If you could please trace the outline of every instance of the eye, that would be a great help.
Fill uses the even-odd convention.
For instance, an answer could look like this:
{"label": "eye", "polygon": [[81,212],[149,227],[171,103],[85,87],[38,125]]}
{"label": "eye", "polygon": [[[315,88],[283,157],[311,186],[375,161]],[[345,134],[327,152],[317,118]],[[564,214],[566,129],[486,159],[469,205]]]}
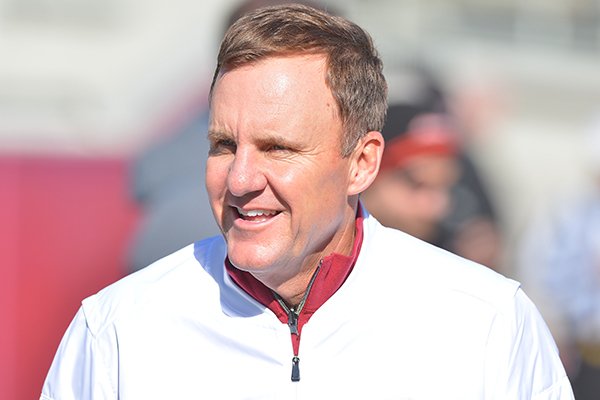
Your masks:
{"label": "eye", "polygon": [[232,139],[220,139],[213,141],[211,141],[209,153],[211,155],[227,153],[235,153],[237,145]]}
{"label": "eye", "polygon": [[424,187],[424,183],[419,180],[415,174],[411,171],[407,169],[399,169],[394,171],[394,175],[395,179],[403,183],[408,186],[412,190],[419,190]]}
{"label": "eye", "polygon": [[277,144],[273,144],[275,145],[271,145],[268,149],[268,151],[288,151],[292,150],[288,147],[283,145]]}

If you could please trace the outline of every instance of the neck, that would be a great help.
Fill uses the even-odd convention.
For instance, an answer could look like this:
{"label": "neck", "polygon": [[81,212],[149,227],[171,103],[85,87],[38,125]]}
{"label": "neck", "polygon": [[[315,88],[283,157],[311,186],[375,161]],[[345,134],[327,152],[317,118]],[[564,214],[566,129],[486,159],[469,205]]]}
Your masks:
{"label": "neck", "polygon": [[358,213],[354,226],[351,252],[346,255],[335,252],[323,258],[318,272],[314,274],[315,278],[309,291],[306,284],[299,293],[299,296],[287,296],[287,302],[272,289],[268,287],[249,272],[234,267],[228,259],[225,260],[225,266],[228,274],[237,285],[259,302],[273,311],[284,324],[288,319],[290,314],[282,313],[282,308],[280,304],[284,303],[288,309],[293,308],[297,310],[305,292],[307,294],[302,311],[305,318],[304,322],[342,286],[357,262],[364,236],[362,213]]}
{"label": "neck", "polygon": [[300,303],[309,289],[309,285],[313,277],[317,273],[317,269],[319,265],[319,260],[309,269],[308,269],[303,273],[298,275],[276,287],[272,287],[264,282],[263,283],[278,295],[285,302],[288,307],[297,307]]}
{"label": "neck", "polygon": [[299,269],[297,268],[291,268],[292,274],[289,276],[282,277],[283,274],[276,276],[269,274],[263,274],[259,271],[252,272],[253,276],[274,292],[277,293],[288,306],[293,307],[298,305],[307,291],[309,284],[319,265],[323,258],[333,253],[349,256],[352,252],[355,236],[356,213],[354,211],[351,220],[346,223],[336,241],[329,244],[323,251],[307,256]]}

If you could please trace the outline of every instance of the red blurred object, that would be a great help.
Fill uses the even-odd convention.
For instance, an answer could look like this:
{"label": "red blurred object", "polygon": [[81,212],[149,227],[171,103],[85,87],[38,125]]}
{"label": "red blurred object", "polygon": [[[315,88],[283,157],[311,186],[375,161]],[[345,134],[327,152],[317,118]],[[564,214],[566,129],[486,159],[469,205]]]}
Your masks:
{"label": "red blurred object", "polygon": [[0,314],[2,319],[0,331],[0,399],[28,400],[39,398],[42,384],[60,340],[82,299],[123,276],[126,272],[125,257],[131,234],[139,213],[128,195],[127,178],[127,161],[119,159],[100,159],[0,156]]}

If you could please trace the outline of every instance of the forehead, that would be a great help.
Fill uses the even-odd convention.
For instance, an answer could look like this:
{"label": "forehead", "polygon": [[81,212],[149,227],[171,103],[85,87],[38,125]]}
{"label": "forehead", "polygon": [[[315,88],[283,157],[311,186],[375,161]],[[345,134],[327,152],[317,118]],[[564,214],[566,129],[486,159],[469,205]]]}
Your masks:
{"label": "forehead", "polygon": [[250,100],[272,101],[283,104],[310,97],[313,102],[335,103],[332,93],[326,82],[327,65],[325,56],[316,54],[294,55],[278,57],[270,57],[231,69],[224,69],[216,79],[211,99],[211,106],[224,100],[229,102],[238,98],[241,93],[252,93],[252,97],[243,99],[240,103],[245,104]]}
{"label": "forehead", "polygon": [[460,169],[457,161],[452,156],[444,155],[423,155],[410,160],[403,168],[397,169],[404,172],[401,174],[405,177],[409,177],[412,182],[424,185],[439,187],[448,187],[454,184],[457,180]]}
{"label": "forehead", "polygon": [[314,117],[316,122],[323,122],[322,118],[338,119],[337,104],[326,82],[326,58],[322,55],[294,55],[283,57],[271,57],[232,69],[224,70],[216,79],[211,100],[211,119],[216,122],[225,117],[249,117],[253,115],[266,122],[273,117],[279,117],[288,112],[288,118],[294,119],[305,113],[311,113]]}

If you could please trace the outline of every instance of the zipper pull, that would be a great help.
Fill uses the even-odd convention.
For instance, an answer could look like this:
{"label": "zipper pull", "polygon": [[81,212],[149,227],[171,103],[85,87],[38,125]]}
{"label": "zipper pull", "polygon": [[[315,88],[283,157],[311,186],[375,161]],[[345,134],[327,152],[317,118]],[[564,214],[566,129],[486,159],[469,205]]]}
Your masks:
{"label": "zipper pull", "polygon": [[300,381],[299,361],[299,357],[295,356],[294,356],[292,360],[292,371],[291,378],[292,382],[296,382]]}
{"label": "zipper pull", "polygon": [[291,334],[297,335],[299,334],[298,325],[298,316],[293,309],[292,309],[288,311],[288,324]]}

